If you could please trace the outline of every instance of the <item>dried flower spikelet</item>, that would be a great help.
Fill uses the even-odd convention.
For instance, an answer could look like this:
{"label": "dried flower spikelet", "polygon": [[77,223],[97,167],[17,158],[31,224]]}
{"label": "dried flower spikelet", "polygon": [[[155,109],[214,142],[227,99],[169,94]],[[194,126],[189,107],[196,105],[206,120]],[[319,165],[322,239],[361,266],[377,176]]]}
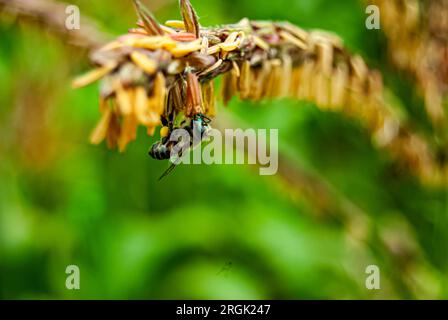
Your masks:
{"label": "dried flower spikelet", "polygon": [[214,45],[208,48],[206,52],[209,55],[213,55],[219,53],[221,50],[221,45],[219,44],[215,44],[217,45]]}
{"label": "dried flower spikelet", "polygon": [[209,41],[207,37],[205,36],[203,37],[202,38],[201,43],[202,47],[200,53],[204,55],[207,53],[207,50],[209,46]]}
{"label": "dried flower spikelet", "polygon": [[94,130],[92,132],[89,139],[91,143],[96,145],[101,143],[106,137],[109,127],[110,119],[111,121],[112,112],[110,108],[107,108],[102,114],[101,118]]}
{"label": "dried flower spikelet", "polygon": [[290,56],[288,55],[283,55],[282,58],[281,82],[279,84],[279,89],[278,96],[281,97],[285,97],[290,96],[290,88],[292,80],[292,60]]}
{"label": "dried flower spikelet", "polygon": [[366,83],[368,73],[368,69],[364,61],[360,56],[356,55],[356,56],[351,57],[350,62],[352,73],[350,78],[350,82],[349,86],[350,90],[349,98],[347,108],[347,112],[350,113],[356,112],[356,109],[363,105],[365,95],[364,94],[365,83]]}
{"label": "dried flower spikelet", "polygon": [[361,56],[357,55],[356,55],[352,57],[351,56],[350,63],[352,68],[354,72],[354,76],[358,78],[361,82],[365,80],[367,76],[368,70],[368,69],[364,61]]}
{"label": "dried flower spikelet", "polygon": [[[245,99],[249,98],[250,92],[251,75],[251,71],[250,62],[246,61],[244,61],[240,69],[240,75],[238,83],[238,89],[240,93],[240,97],[241,99]],[[237,89],[235,84],[234,88],[233,87],[233,83],[228,83],[232,85],[232,90],[228,90],[228,93],[232,92],[232,96]],[[230,99],[228,98],[227,102]],[[228,79],[231,80],[233,79]]]}
{"label": "dried flower spikelet", "polygon": [[142,53],[137,51],[133,51],[130,56],[132,61],[139,67],[147,73],[150,74],[154,74],[157,70],[157,63],[146,55]]}
{"label": "dried flower spikelet", "polygon": [[316,104],[320,106],[325,109],[330,109],[331,106],[330,101],[331,74],[333,70],[333,47],[327,42],[322,42],[316,45],[317,52],[316,71],[317,71],[314,77],[314,86],[316,90],[316,95],[315,100]]}
{"label": "dried flower spikelet", "polygon": [[241,74],[240,69],[238,65],[235,61],[232,61],[232,68],[234,69],[235,75],[239,78]]}
{"label": "dried flower spikelet", "polygon": [[424,88],[425,92],[425,105],[427,112],[431,118],[434,123],[441,122],[444,117],[443,100],[441,91],[438,87],[436,80],[429,78],[427,83],[426,83]]}
{"label": "dried flower spikelet", "polygon": [[128,29],[128,33],[135,34],[143,35],[147,36],[150,34],[143,28],[130,28],[132,29]]}
{"label": "dried flower spikelet", "polygon": [[203,113],[202,107],[201,90],[197,76],[197,75],[190,71],[187,71],[186,75],[187,81],[186,107],[186,111],[185,113],[187,117],[192,117],[197,114]]}
{"label": "dried flower spikelet", "polygon": [[282,79],[283,75],[282,70],[283,72],[282,61],[279,59],[273,59],[270,61],[271,67],[271,71],[267,80],[266,91],[266,97],[271,98],[275,98],[280,96],[282,88]]}
{"label": "dried flower spikelet", "polygon": [[167,91],[166,86],[166,81],[164,75],[160,72],[158,72],[155,77],[154,84],[153,93],[149,100],[150,110],[155,112],[159,116],[163,114],[165,109]]}
{"label": "dried flower spikelet", "polygon": [[140,37],[134,36],[132,37],[127,37],[121,40],[123,45],[124,46],[128,46],[136,48],[141,48],[149,50],[153,50],[162,49],[171,50],[177,47],[177,42],[169,36],[162,36]]}
{"label": "dried flower spikelet", "polygon": [[256,91],[260,98],[265,98],[267,95],[268,89],[267,89],[269,81],[269,78],[271,74],[273,69],[273,65],[272,61],[269,60],[263,63],[261,71],[257,76],[259,84]]}
{"label": "dried flower spikelet", "polygon": [[346,98],[347,90],[349,83],[349,71],[347,65],[343,64],[339,64],[333,72],[331,79],[331,90],[330,107],[334,110],[339,110],[344,106],[346,102]]}
{"label": "dried flower spikelet", "polygon": [[131,114],[124,116],[122,120],[121,130],[120,131],[117,142],[119,152],[124,152],[129,142],[136,139],[136,135],[138,123],[136,118],[134,114],[132,112]]}
{"label": "dried flower spikelet", "polygon": [[115,63],[110,63],[112,64],[105,65],[93,70],[92,70],[85,74],[76,78],[72,83],[72,87],[75,88],[80,88],[88,85],[96,81],[97,81],[113,70],[118,65]]}
{"label": "dried flower spikelet", "polygon": [[330,81],[328,77],[321,73],[319,73],[315,75],[314,80],[314,86],[316,91],[315,102],[315,103],[323,109],[330,109]]}
{"label": "dried flower spikelet", "polygon": [[218,61],[216,60],[221,60],[223,59],[218,59],[215,57],[202,52],[202,48],[200,52],[193,52],[190,54],[184,59],[187,64],[193,68],[197,70],[204,70],[199,72],[203,74],[207,73],[205,70],[213,65]]}
{"label": "dried flower spikelet", "polygon": [[137,12],[143,24],[144,29],[151,35],[163,35],[164,31],[161,29],[160,25],[149,10],[144,6],[143,6],[139,0],[133,0]]}
{"label": "dried flower spikelet", "polygon": [[189,42],[193,41],[197,39],[195,35],[191,33],[187,32],[177,32],[179,33],[170,34],[170,38],[176,41],[183,42]]}
{"label": "dried flower spikelet", "polygon": [[177,111],[178,112],[183,112],[184,110],[184,102],[183,89],[182,91],[183,85],[182,81],[178,81],[178,82],[174,84],[173,88],[170,90],[169,95],[169,106],[173,108],[173,110]]}
{"label": "dried flower spikelet", "polygon": [[186,31],[191,33],[195,35],[197,39],[198,37],[199,39],[199,25],[197,15],[189,0],[180,0],[180,4],[181,12],[185,27]]}
{"label": "dried flower spikelet", "polygon": [[120,114],[125,115],[129,115],[132,111],[133,94],[131,89],[125,89],[119,79],[116,79],[114,85],[118,107]]}
{"label": "dried flower spikelet", "polygon": [[197,75],[199,76],[205,76],[218,68],[222,65],[223,61],[222,59],[219,59],[212,65],[206,69],[202,71]]}
{"label": "dried flower spikelet", "polygon": [[309,98],[310,96],[310,82],[309,80],[312,76],[314,68],[314,62],[311,60],[307,60],[303,65],[301,68],[300,73],[300,77],[299,82],[300,84],[297,91],[297,98],[300,100],[304,100]]}
{"label": "dried flower spikelet", "polygon": [[119,69],[115,74],[114,78],[118,80],[119,79],[122,85],[123,86],[127,88],[134,86],[136,82],[137,83],[145,79],[144,75],[144,71],[132,63],[130,62],[124,62]]}
{"label": "dried flower spikelet", "polygon": [[221,91],[221,96],[224,106],[227,106],[232,97],[236,94],[238,90],[237,85],[236,77],[230,72],[224,74],[222,78]]}
{"label": "dried flower spikelet", "polygon": [[112,112],[107,132],[106,137],[107,146],[111,149],[115,148],[117,146],[119,135],[120,137],[121,128],[118,115],[114,112]]}
{"label": "dried flower spikelet", "polygon": [[293,66],[291,78],[291,85],[290,90],[292,99],[293,98],[298,98],[298,90],[300,85],[300,81],[302,68],[301,66]]}
{"label": "dried flower spikelet", "polygon": [[152,115],[152,111],[149,108],[149,102],[145,88],[140,86],[135,89],[134,99],[135,98],[134,106],[134,110],[136,118],[140,123],[148,127],[151,126],[155,126],[158,124]]}
{"label": "dried flower spikelet", "polygon": [[[239,45],[242,38],[243,38],[243,34],[240,32],[231,32],[224,42],[220,44],[220,50],[224,52],[223,57],[226,57],[227,52],[233,51],[233,50],[237,49]],[[241,39],[237,40],[237,38],[239,35]]]}
{"label": "dried flower spikelet", "polygon": [[268,43],[261,38],[255,35],[251,35],[251,37],[256,45],[257,46],[265,51],[268,51],[270,47]]}
{"label": "dried flower spikelet", "polygon": [[296,38],[302,41],[303,43],[307,44],[310,36],[308,32],[297,26],[287,22],[281,25],[282,28],[291,34]]}
{"label": "dried flower spikelet", "polygon": [[184,21],[180,20],[167,20],[165,23],[166,26],[176,29],[180,29],[184,30],[186,29]]}
{"label": "dried flower spikelet", "polygon": [[383,83],[381,74],[377,71],[370,71],[368,76],[367,87],[367,101],[365,102],[366,106],[363,110],[363,114],[367,122],[368,127],[369,127],[373,130],[378,127],[377,123],[379,118],[378,114],[379,110],[378,106],[382,105],[384,104],[383,95]]}
{"label": "dried flower spikelet", "polygon": [[176,59],[169,63],[166,70],[167,74],[172,75],[180,74],[180,73],[184,71],[185,67],[185,62],[182,60],[180,60]]}
{"label": "dried flower spikelet", "polygon": [[214,90],[214,84],[213,80],[210,80],[205,82],[201,84],[202,99],[204,106],[204,111],[206,116],[211,117],[215,117],[216,115],[215,101]]}
{"label": "dried flower spikelet", "polygon": [[197,40],[185,43],[180,43],[175,47],[170,50],[172,55],[176,58],[184,57],[185,56],[193,52],[198,51],[202,48],[200,39],[197,39]]}
{"label": "dried flower spikelet", "polygon": [[295,37],[291,34],[290,33],[285,31],[281,31],[280,34],[281,37],[286,41],[293,44],[294,45],[303,50],[306,50],[308,47],[306,43],[300,39]]}
{"label": "dried flower spikelet", "polygon": [[326,77],[330,76],[333,69],[333,46],[327,41],[321,41],[323,42],[319,42],[316,46],[317,56],[317,65],[319,69]]}

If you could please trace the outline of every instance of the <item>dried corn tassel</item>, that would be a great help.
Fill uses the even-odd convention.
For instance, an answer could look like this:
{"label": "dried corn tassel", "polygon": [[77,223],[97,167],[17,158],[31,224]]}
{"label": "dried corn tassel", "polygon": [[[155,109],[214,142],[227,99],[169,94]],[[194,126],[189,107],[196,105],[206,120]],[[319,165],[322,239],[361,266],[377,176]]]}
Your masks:
{"label": "dried corn tassel", "polygon": [[[163,28],[139,2],[135,1],[140,20],[139,27],[98,50],[92,56],[98,68],[74,81],[73,86],[80,87],[104,77],[101,88],[101,120],[91,136],[91,141],[97,144],[106,138],[108,146],[124,150],[128,142],[134,139],[138,123],[146,126],[148,134],[152,135],[161,122],[180,113],[189,118],[201,113],[211,117],[215,116],[214,86],[212,80],[222,74],[221,96],[225,106],[235,94],[242,99],[259,100],[265,98],[290,97],[313,102],[320,108],[340,111],[363,121],[378,145],[389,150],[401,161],[418,174],[428,180],[446,178],[448,169],[437,164],[434,157],[422,138],[411,132],[387,106],[382,96],[383,91],[381,78],[378,73],[369,69],[361,57],[349,54],[337,36],[321,31],[308,32],[288,23],[241,20],[238,24],[213,28],[200,28],[196,14],[188,0],[181,0],[182,21],[167,21]],[[442,117],[444,96],[440,93],[441,86],[437,78],[428,78],[424,87],[427,107],[434,118]],[[416,27],[415,14],[413,7],[406,7],[406,26]],[[387,7],[385,20],[396,19],[396,13],[388,16],[393,10]],[[416,53],[412,58],[408,57],[406,64],[419,60]],[[113,107],[105,106],[105,99],[110,99]],[[386,7],[388,1],[376,0]]]}

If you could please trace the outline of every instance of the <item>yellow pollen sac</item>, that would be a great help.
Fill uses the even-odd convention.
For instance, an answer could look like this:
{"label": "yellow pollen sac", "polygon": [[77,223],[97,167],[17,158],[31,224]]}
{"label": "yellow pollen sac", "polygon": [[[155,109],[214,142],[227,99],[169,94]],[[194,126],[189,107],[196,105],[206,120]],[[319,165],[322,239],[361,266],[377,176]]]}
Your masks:
{"label": "yellow pollen sac", "polygon": [[165,22],[165,25],[172,28],[181,29],[185,29],[185,25],[183,21],[179,20],[169,20]]}
{"label": "yellow pollen sac", "polygon": [[160,133],[160,137],[163,138],[167,136],[168,136],[169,132],[169,128],[167,126],[163,126],[162,128],[161,126]]}

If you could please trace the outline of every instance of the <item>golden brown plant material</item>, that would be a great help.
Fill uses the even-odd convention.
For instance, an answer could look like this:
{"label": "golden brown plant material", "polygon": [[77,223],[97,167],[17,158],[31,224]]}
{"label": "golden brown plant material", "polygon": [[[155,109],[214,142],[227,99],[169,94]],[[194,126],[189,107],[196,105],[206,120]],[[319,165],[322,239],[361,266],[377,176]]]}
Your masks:
{"label": "golden brown plant material", "polygon": [[[92,60],[98,68],[74,81],[74,87],[85,85],[102,77],[101,90],[101,106],[102,118],[92,137],[92,142],[99,143],[104,137],[110,146],[124,150],[127,143],[135,138],[135,131],[138,124],[146,126],[148,134],[152,135],[159,124],[180,115],[190,119],[199,113],[211,117],[215,116],[216,111],[213,99],[214,88],[213,79],[219,75],[223,75],[221,94],[225,106],[235,94],[242,99],[257,100],[266,98],[285,97],[311,101],[322,109],[340,111],[363,121],[377,144],[389,150],[406,166],[426,181],[437,183],[445,179],[447,172],[435,160],[424,140],[404,126],[394,112],[384,101],[381,75],[378,71],[370,70],[360,56],[349,54],[342,44],[342,40],[333,34],[317,30],[309,32],[287,22],[251,21],[244,19],[235,24],[212,28],[204,28],[199,25],[196,15],[189,1],[181,1],[181,11],[184,21],[169,20],[164,26],[156,24],[154,17],[145,11],[139,12],[138,33],[134,30],[107,44],[92,54]],[[137,5],[137,10],[141,11],[141,5]]]}
{"label": "golden brown plant material", "polygon": [[425,102],[426,111],[433,122],[436,126],[447,126],[448,114],[447,106],[448,98],[448,0],[429,0],[425,1],[411,0],[369,0],[369,2],[378,6],[381,13],[381,27],[388,39],[389,53],[392,61],[398,68],[410,72],[416,79]]}

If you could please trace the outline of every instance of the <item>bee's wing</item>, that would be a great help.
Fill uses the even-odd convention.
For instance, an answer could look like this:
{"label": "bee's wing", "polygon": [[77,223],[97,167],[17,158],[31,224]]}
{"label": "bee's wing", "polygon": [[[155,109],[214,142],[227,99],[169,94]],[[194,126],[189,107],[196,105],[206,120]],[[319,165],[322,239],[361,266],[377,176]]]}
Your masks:
{"label": "bee's wing", "polygon": [[159,181],[168,175],[173,171],[176,166],[175,162],[174,164],[173,162],[164,172],[158,179],[158,181]]}
{"label": "bee's wing", "polygon": [[[171,173],[174,169],[180,162],[180,158],[182,157],[182,153],[180,153],[180,155],[178,159],[172,163],[171,164],[159,178],[158,181],[159,181]],[[190,152],[195,149],[200,145],[205,144],[208,142],[210,137],[206,135],[205,137],[201,142],[194,146],[190,146],[189,148],[185,150],[187,153]]]}

